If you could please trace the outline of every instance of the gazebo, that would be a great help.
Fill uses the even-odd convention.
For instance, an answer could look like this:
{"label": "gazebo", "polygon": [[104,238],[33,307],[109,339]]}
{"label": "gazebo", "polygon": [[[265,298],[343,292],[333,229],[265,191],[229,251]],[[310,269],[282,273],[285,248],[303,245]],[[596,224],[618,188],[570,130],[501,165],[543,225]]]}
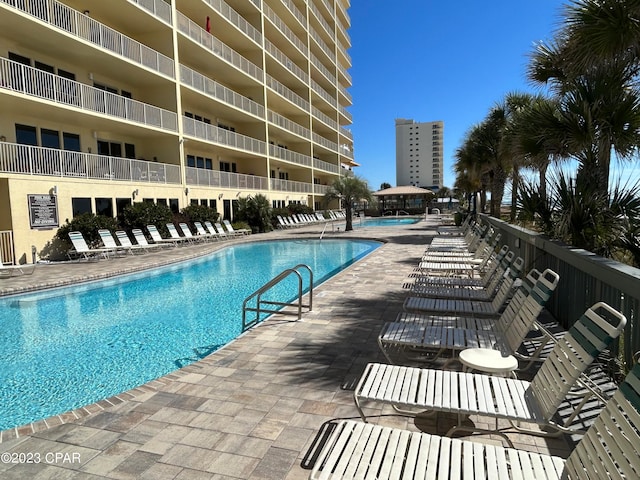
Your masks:
{"label": "gazebo", "polygon": [[413,186],[398,186],[377,191],[372,194],[378,197],[381,211],[392,210],[420,209],[425,210],[435,194],[432,190],[422,188]]}

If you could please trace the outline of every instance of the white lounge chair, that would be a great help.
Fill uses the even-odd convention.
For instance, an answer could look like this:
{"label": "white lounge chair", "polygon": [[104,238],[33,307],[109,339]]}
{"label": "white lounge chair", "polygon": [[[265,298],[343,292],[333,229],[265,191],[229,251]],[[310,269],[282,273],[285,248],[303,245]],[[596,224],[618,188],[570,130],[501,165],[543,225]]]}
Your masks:
{"label": "white lounge chair", "polygon": [[166,226],[172,239],[178,242],[185,243],[192,243],[193,240],[183,235],[180,235],[175,226],[173,223],[167,223]]}
{"label": "white lounge chair", "polygon": [[[362,401],[382,402],[402,408],[451,412],[507,419],[513,422],[526,422],[551,427],[558,432],[575,433],[568,427],[587,400],[580,402],[575,410],[563,424],[555,423],[552,418],[569,392],[578,383],[585,389],[585,399],[591,395],[590,387],[579,378],[602,351],[610,346],[622,331],[626,323],[626,317],[603,302],[598,302],[586,311],[563,337],[559,339],[531,382],[510,378],[444,370],[425,369],[372,363],[367,366],[354,392],[356,407],[365,422],[366,417],[360,405]],[[457,430],[464,430],[499,433],[498,429],[491,430],[459,425],[449,430],[448,435]],[[540,435],[545,432],[527,430],[511,425],[519,431]]]}
{"label": "white lounge chair", "polygon": [[203,241],[206,239],[196,236],[193,235],[190,228],[186,223],[182,222],[178,224],[184,236],[190,243]]}
{"label": "white lounge chair", "polygon": [[244,235],[248,235],[252,233],[253,232],[249,229],[234,229],[234,228],[229,220],[225,219],[222,221],[230,234],[239,236]]}
{"label": "white lounge chair", "polygon": [[34,273],[37,264],[11,265],[5,265],[0,260],[0,278],[6,278],[17,275],[30,275]]}
{"label": "white lounge chair", "polygon": [[196,227],[197,235],[203,239],[206,240],[218,240],[220,239],[219,235],[210,233],[206,231],[203,225],[199,222],[194,222],[194,226]]}
{"label": "white lounge chair", "polygon": [[510,448],[404,430],[348,420],[336,422],[315,462],[310,476],[310,480],[367,479],[385,480],[398,479],[482,479],[486,480],[507,479],[544,479],[548,480],[575,479],[581,480],[640,479],[640,365],[635,365],[566,460],[559,457]]}
{"label": "white lounge chair", "polygon": [[109,258],[109,254],[115,254],[116,250],[112,248],[101,247],[95,248],[90,248],[87,244],[81,232],[77,231],[69,232],[69,239],[71,240],[73,247],[68,253],[69,258],[79,257],[87,259],[90,259],[98,257]]}
{"label": "white lounge chair", "polygon": [[163,238],[157,229],[158,228],[154,225],[151,224],[146,227],[154,243],[159,244],[163,244],[177,246],[178,244],[183,242],[183,240],[179,238],[178,239],[172,238]]}
{"label": "white lounge chair", "polygon": [[389,362],[394,363],[393,354],[399,354],[410,359],[433,362],[448,353],[454,360],[460,350],[471,348],[495,348],[507,354],[515,355],[530,363],[535,360],[550,338],[545,335],[533,352],[526,356],[515,353],[535,323],[544,306],[559,283],[559,276],[549,268],[541,274],[533,268],[518,288],[510,303],[497,319],[455,316],[420,315],[403,312],[399,314],[395,322],[386,322],[378,338],[378,344]]}
{"label": "white lounge chair", "polygon": [[[498,289],[491,301],[473,300],[461,300],[437,298],[429,298],[418,296],[408,296],[403,303],[403,309],[408,312],[424,313],[429,312],[447,314],[472,314],[475,316],[486,316],[497,315],[503,310],[512,294],[514,283],[517,277],[517,273],[513,265],[520,265],[520,261],[517,259],[509,269],[511,273],[505,276]],[[457,265],[466,265],[464,264],[454,264]]]}
{"label": "white lounge chair", "polygon": [[160,248],[167,246],[171,246],[171,243],[161,242],[163,243],[149,243],[146,237],[141,229],[132,229],[132,233],[138,245],[145,246]]}
{"label": "white lounge chair", "polygon": [[98,233],[104,246],[113,250],[117,254],[124,254],[129,253],[133,254],[131,247],[120,245],[116,242],[110,230],[106,229],[99,229]]}
{"label": "white lounge chair", "polygon": [[224,238],[228,238],[228,237],[220,235],[218,231],[210,221],[206,221],[205,220],[204,225],[209,233],[213,236],[215,236],[217,240],[223,240]]}
{"label": "white lounge chair", "polygon": [[153,245],[145,244],[147,245],[137,244],[133,244],[125,231],[120,230],[115,232],[117,238],[121,246],[128,249],[131,253],[138,252],[144,253],[152,249],[158,248],[158,245]]}
{"label": "white lounge chair", "polygon": [[232,235],[229,235],[220,223],[215,223],[214,226],[221,239],[228,239],[232,238]]}

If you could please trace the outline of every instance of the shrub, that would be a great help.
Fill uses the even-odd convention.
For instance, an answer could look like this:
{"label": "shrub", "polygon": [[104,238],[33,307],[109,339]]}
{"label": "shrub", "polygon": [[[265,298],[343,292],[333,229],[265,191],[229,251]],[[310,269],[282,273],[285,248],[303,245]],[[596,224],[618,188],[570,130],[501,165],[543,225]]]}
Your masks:
{"label": "shrub", "polygon": [[240,198],[238,202],[238,210],[235,216],[236,220],[247,222],[254,233],[263,232],[267,232],[273,230],[271,207],[270,202],[266,196],[257,193],[257,195]]}
{"label": "shrub", "polygon": [[189,205],[184,208],[181,212],[184,219],[193,226],[193,222],[198,222],[202,223],[206,221],[209,221],[213,223],[218,221],[219,214],[213,209],[207,206],[201,205]]}
{"label": "shrub", "polygon": [[166,236],[166,223],[172,222],[173,214],[168,206],[160,204],[156,204],[149,202],[138,202],[126,207],[123,212],[122,218],[123,226],[127,230],[138,228],[144,231],[147,225],[156,225],[161,233]]}
{"label": "shrub", "polygon": [[52,240],[45,245],[39,254],[40,258],[51,261],[62,260],[67,258],[67,253],[72,246],[68,236],[69,232],[74,231],[78,231],[82,233],[89,247],[96,247],[102,245],[98,231],[100,229],[107,229],[114,233],[118,226],[116,219],[101,215],[97,215],[90,213],[84,213],[72,219],[71,221],[67,220],[65,224],[58,229]]}

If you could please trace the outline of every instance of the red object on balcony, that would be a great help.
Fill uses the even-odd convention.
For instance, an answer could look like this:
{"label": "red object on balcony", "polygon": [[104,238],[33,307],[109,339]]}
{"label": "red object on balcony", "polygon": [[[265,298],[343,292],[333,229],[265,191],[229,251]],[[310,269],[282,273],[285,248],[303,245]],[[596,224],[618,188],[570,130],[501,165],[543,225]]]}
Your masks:
{"label": "red object on balcony", "polygon": [[209,34],[210,30],[210,18],[208,15],[206,18],[206,30]]}

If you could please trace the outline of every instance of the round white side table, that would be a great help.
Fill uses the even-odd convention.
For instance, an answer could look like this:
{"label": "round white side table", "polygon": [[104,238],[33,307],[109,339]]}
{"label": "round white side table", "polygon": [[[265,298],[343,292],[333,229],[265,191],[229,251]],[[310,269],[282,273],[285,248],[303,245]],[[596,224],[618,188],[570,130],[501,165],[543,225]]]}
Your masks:
{"label": "round white side table", "polygon": [[504,375],[511,375],[515,376],[515,371],[518,367],[518,360],[512,355],[505,355],[497,350],[485,348],[471,348],[460,351],[459,359],[465,368],[469,370],[475,370],[480,372]]}

